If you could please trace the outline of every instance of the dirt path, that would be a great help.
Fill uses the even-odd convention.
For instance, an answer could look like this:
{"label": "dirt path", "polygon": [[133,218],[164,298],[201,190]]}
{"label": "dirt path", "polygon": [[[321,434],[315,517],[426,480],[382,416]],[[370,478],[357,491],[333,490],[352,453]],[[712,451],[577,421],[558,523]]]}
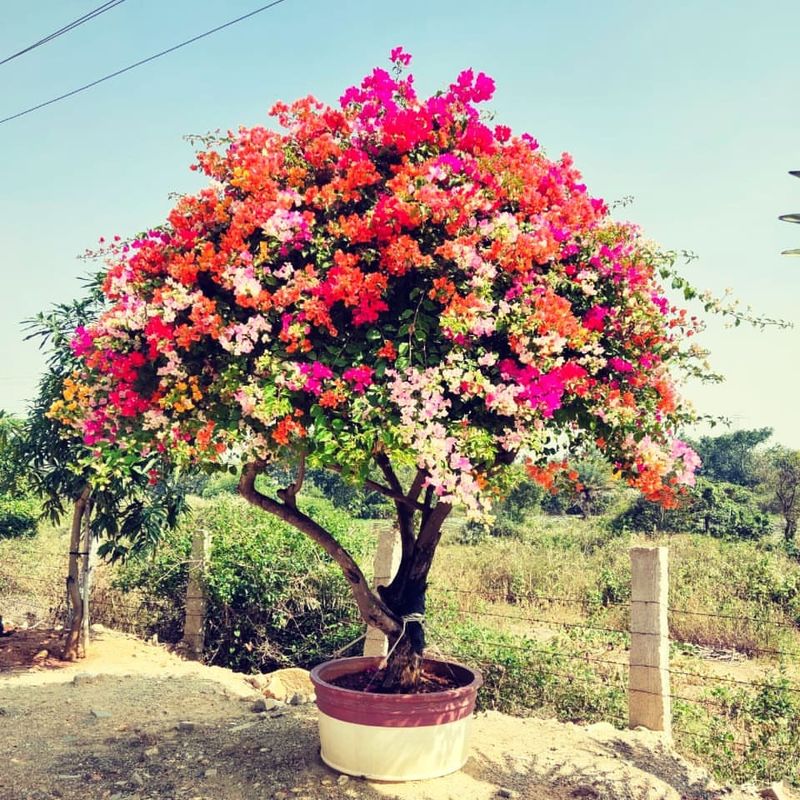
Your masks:
{"label": "dirt path", "polygon": [[521,800],[567,800],[573,798],[620,800],[743,798],[757,795],[714,788],[703,771],[688,765],[652,734],[616,731],[606,724],[585,728],[544,720],[523,720],[492,713],[475,718],[473,756],[463,771],[449,777],[410,784],[382,784],[341,776],[325,767],[319,759],[314,706],[287,706],[262,714],[250,710],[257,695],[241,675],[180,660],[166,650],[105,629],[97,634],[89,659],[67,666],[42,653],[56,642],[48,634],[23,631],[0,641],[0,800],[310,800],[358,798],[365,800],[488,800],[499,797],[517,797]]}

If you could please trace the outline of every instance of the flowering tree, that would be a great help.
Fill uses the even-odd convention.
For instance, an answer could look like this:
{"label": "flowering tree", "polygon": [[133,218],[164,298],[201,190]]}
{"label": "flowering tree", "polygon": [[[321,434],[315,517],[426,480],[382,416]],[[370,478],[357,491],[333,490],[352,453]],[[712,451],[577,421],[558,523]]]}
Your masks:
{"label": "flowering tree", "polygon": [[[396,641],[384,685],[408,687],[416,681],[424,640],[420,622],[427,577],[447,514],[459,502],[471,518],[488,514],[492,499],[508,489],[508,466],[520,459],[545,486],[570,474],[566,458],[588,446],[599,449],[630,484],[668,506],[692,477],[698,459],[673,433],[689,416],[676,395],[672,374],[691,358],[685,342],[698,323],[669,302],[657,279],[669,269],[668,261],[631,225],[611,221],[604,201],[590,197],[568,155],[550,161],[530,135],[514,136],[505,125],[489,126],[475,107],[493,95],[493,80],[467,69],[445,90],[421,99],[404,69],[411,58],[399,48],[392,52],[393,73],[378,69],[344,94],[337,109],[308,98],[272,109],[283,131],[255,127],[230,134],[223,147],[200,153],[196,168],[209,177],[208,188],[179,200],[165,223],[129,242],[112,243],[103,287],[108,307],[95,323],[78,329],[72,345],[81,362],[51,413],[79,430],[98,465],[124,471],[126,454],[166,453],[174,462],[212,465],[243,464],[239,491],[246,499],[310,535],[343,568],[363,618]],[[351,555],[296,504],[307,465],[335,470],[395,501],[403,556],[395,580],[373,593]],[[256,489],[256,477],[274,459],[297,464],[296,480],[272,497]]]}

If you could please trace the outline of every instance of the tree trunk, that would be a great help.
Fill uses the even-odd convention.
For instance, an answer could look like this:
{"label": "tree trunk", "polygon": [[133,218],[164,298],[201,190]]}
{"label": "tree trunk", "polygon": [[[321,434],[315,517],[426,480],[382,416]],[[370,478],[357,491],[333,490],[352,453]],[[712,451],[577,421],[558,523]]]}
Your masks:
{"label": "tree trunk", "polygon": [[90,614],[89,601],[91,589],[92,561],[93,540],[91,531],[90,520],[92,512],[92,500],[89,496],[84,509],[83,520],[82,571],[81,592],[82,603],[80,644],[81,657],[85,657],[89,647],[90,633],[89,629],[90,621]]}
{"label": "tree trunk", "polygon": [[[387,476],[391,486],[385,488],[369,480],[370,489],[376,487],[393,498],[396,503],[403,550],[400,566],[390,585],[373,592],[357,563],[329,532],[299,510],[296,504],[296,496],[302,484],[302,469],[295,484],[278,492],[280,501],[263,494],[255,486],[256,477],[267,465],[258,461],[245,464],[239,482],[239,493],[250,503],[288,523],[317,543],[339,566],[349,584],[363,621],[386,634],[391,645],[381,686],[384,691],[413,693],[419,684],[425,642],[424,621],[427,578],[442,532],[442,525],[453,507],[445,502],[434,503],[434,491],[428,486],[424,503],[417,502],[426,475],[420,470],[408,494],[404,494],[386,458],[378,453],[376,460]],[[416,511],[421,514],[418,536],[414,537],[413,522]]]}
{"label": "tree trunk", "polygon": [[63,660],[74,661],[81,657],[79,650],[81,629],[83,620],[83,605],[79,583],[79,557],[81,542],[82,524],[89,498],[89,492],[88,487],[74,503],[70,537],[68,571],[66,583],[68,597],[72,609],[72,613],[61,656]]}
{"label": "tree trunk", "polygon": [[392,584],[380,593],[391,610],[401,618],[403,626],[399,636],[390,637],[390,652],[382,685],[384,691],[410,693],[417,690],[422,673],[421,669],[425,646],[425,636],[424,619],[426,607],[427,579],[442,532],[443,523],[451,511],[451,506],[446,503],[440,503],[423,515],[420,531],[415,544],[413,557],[406,575],[398,574]]}
{"label": "tree trunk", "polygon": [[381,685],[384,690],[395,692],[411,693],[415,691],[420,681],[425,642],[424,616],[425,612],[425,586],[406,589],[399,606],[391,609],[403,620],[403,627],[399,635],[390,638],[390,646],[384,677]]}

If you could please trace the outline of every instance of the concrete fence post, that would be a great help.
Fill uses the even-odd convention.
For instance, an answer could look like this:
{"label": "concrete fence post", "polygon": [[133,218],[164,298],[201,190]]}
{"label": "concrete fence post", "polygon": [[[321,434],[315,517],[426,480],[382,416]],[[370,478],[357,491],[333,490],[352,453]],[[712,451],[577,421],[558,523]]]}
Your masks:
{"label": "concrete fence post", "polygon": [[182,643],[188,656],[193,659],[198,660],[202,658],[204,647],[204,627],[206,610],[205,577],[206,557],[210,545],[208,532],[200,528],[194,530],[192,538],[191,555],[189,565],[185,609],[184,629]]}
{"label": "concrete fence post", "polygon": [[642,726],[654,731],[660,731],[671,738],[671,706],[669,672],[668,591],[668,549],[664,547],[635,547],[630,550],[631,564],[631,636],[629,682],[629,727]]}
{"label": "concrete fence post", "polygon": [[[374,562],[374,586],[388,585],[396,573],[399,566],[402,552],[399,532],[394,525],[387,525],[379,532],[377,547]],[[376,628],[368,625],[363,652],[364,656],[385,656],[388,652],[388,640],[384,633]]]}

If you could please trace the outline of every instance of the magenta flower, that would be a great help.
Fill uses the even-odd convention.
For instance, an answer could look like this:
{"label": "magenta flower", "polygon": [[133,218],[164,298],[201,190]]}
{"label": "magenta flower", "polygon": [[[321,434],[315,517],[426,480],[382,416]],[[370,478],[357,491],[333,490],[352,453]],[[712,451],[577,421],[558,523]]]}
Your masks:
{"label": "magenta flower", "polygon": [[584,316],[582,322],[584,327],[589,330],[600,331],[604,329],[605,325],[604,321],[609,312],[608,308],[598,305],[591,308]]}
{"label": "magenta flower", "polygon": [[306,380],[303,388],[310,393],[319,396],[322,392],[322,381],[333,377],[333,373],[331,369],[322,363],[317,361],[310,364],[301,364],[299,367],[300,372],[305,376]]}
{"label": "magenta flower", "polygon": [[390,60],[395,63],[403,66],[407,66],[411,63],[412,56],[404,51],[403,46],[399,46],[392,49],[390,53]]}
{"label": "magenta flower", "polygon": [[362,366],[350,368],[345,370],[342,377],[347,381],[353,385],[353,391],[357,394],[363,394],[368,387],[372,384],[373,369],[363,364]]}
{"label": "magenta flower", "polygon": [[625,373],[633,372],[634,368],[630,362],[624,359],[616,357],[608,358],[608,365],[614,370],[618,372]]}

